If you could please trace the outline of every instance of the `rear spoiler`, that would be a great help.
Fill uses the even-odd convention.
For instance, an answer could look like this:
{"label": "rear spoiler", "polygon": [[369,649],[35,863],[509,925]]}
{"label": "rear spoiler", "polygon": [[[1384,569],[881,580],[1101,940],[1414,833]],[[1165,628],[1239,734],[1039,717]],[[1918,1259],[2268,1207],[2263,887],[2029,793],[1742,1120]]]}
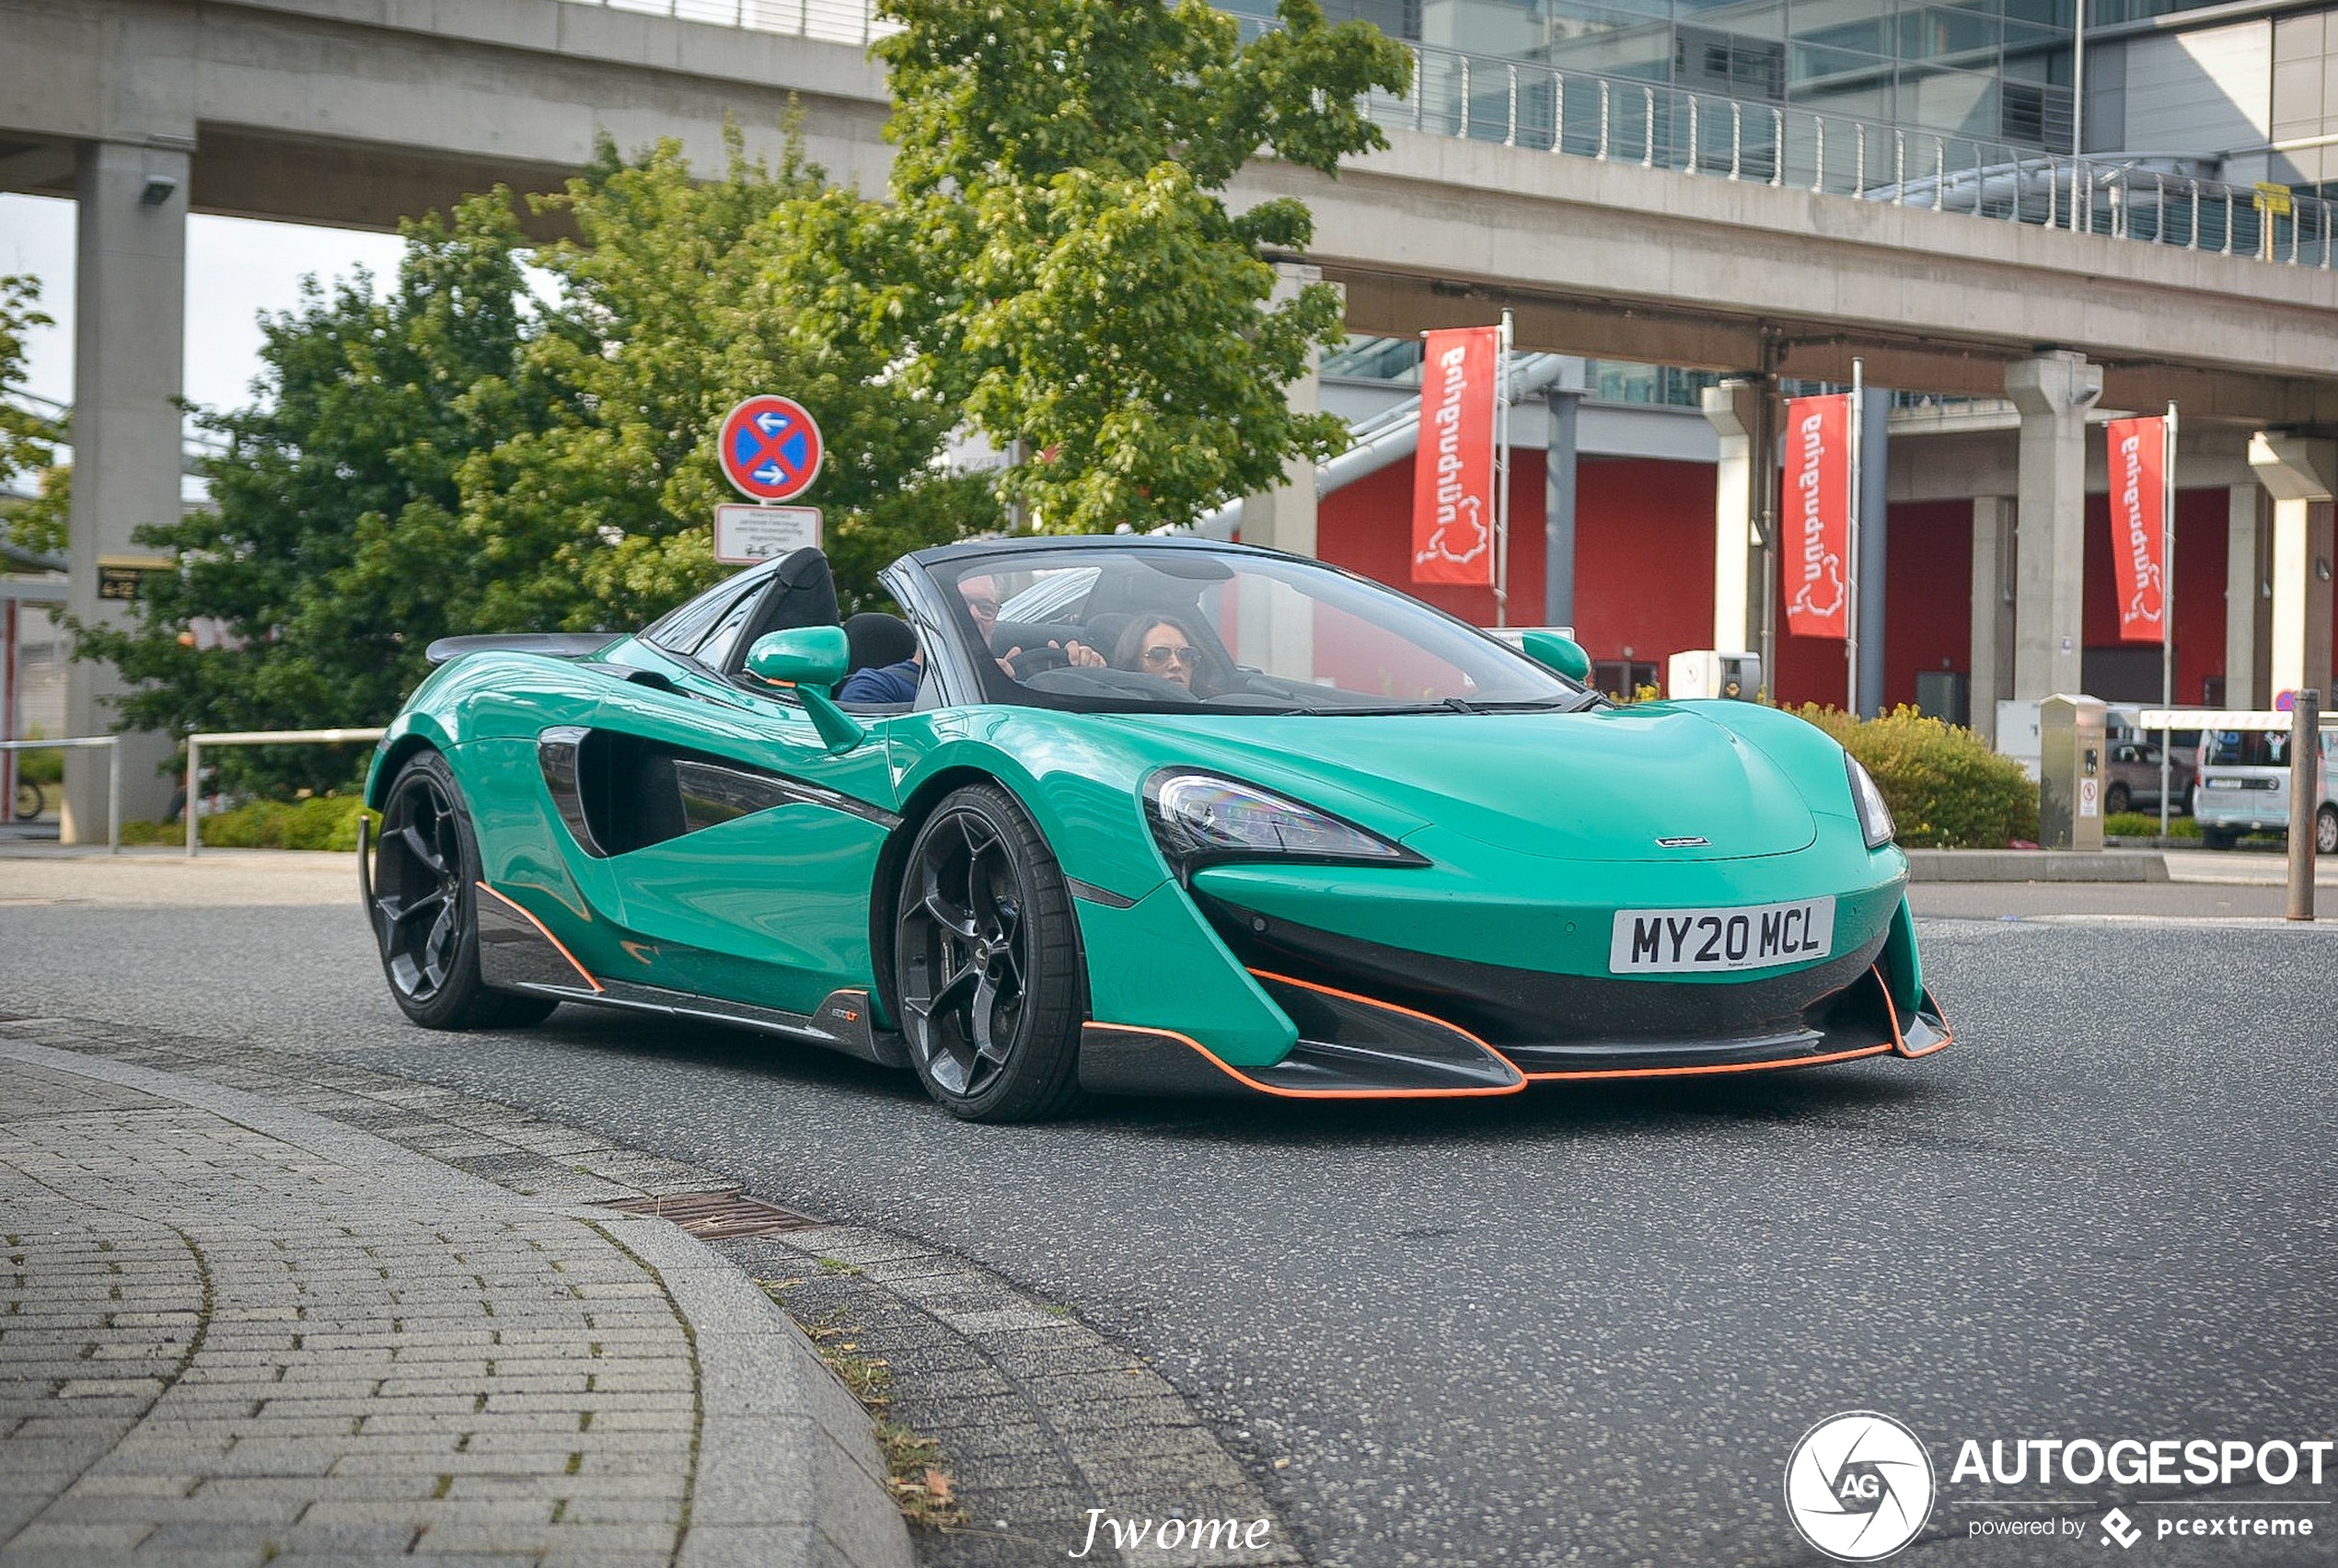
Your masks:
{"label": "rear spoiler", "polygon": [[442,638],[430,642],[424,653],[429,663],[436,665],[466,654],[486,651],[517,651],[563,659],[583,659],[605,649],[624,634],[606,631],[465,635]]}

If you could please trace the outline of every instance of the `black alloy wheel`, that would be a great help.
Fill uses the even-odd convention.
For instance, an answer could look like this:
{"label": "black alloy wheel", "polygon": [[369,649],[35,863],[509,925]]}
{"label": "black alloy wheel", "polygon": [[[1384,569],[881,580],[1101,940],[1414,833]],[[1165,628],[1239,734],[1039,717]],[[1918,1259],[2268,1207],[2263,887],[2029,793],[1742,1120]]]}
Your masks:
{"label": "black alloy wheel", "polygon": [[2325,803],[2319,808],[2316,819],[2315,845],[2317,856],[2338,855],[2338,805]]}
{"label": "black alloy wheel", "polygon": [[540,1021],[557,1003],[488,988],[480,976],[476,905],[480,861],[472,829],[451,770],[437,752],[419,753],[399,770],[388,791],[373,866],[371,918],[394,999],[410,1020],[426,1028],[453,1030],[520,1026]]}
{"label": "black alloy wheel", "polygon": [[1084,1013],[1082,974],[1069,893],[1055,858],[1019,803],[999,788],[977,784],[947,796],[920,829],[909,853],[898,905],[896,955],[904,1030],[919,1076],[932,1098],[961,1118],[994,1123],[1061,1115],[1082,1101],[1077,1078],[1079,1034]]}
{"label": "black alloy wheel", "polygon": [[2127,787],[2123,783],[2113,782],[2105,793],[2105,806],[2107,813],[2115,814],[2127,812],[2132,798]]}

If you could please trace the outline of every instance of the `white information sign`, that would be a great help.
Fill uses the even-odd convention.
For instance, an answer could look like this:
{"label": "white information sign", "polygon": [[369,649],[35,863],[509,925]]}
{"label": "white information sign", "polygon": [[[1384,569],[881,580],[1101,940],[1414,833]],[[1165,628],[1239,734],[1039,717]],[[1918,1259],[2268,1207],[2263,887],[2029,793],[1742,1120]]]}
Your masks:
{"label": "white information sign", "polygon": [[2100,788],[2098,779],[2085,777],[2078,781],[2078,815],[2083,818],[2091,818],[2100,815]]}
{"label": "white information sign", "polygon": [[823,518],[819,508],[725,504],[715,507],[714,553],[717,562],[734,565],[750,565],[804,548],[819,548],[823,541]]}

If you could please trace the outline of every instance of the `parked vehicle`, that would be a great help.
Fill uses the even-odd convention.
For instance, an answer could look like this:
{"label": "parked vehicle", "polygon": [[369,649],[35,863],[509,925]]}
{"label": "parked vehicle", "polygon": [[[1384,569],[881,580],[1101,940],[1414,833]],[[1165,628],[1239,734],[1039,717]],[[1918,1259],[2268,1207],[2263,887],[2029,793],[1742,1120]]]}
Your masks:
{"label": "parked vehicle", "polygon": [[[2195,778],[2194,811],[2205,847],[2214,849],[2229,849],[2243,832],[2286,832],[2290,811],[2291,743],[2286,714],[2267,714],[2262,726],[2211,729],[2204,732]],[[2316,816],[2316,847],[2320,854],[2338,853],[2338,795],[2332,792],[2338,774],[2338,729],[2324,727],[2320,733],[2319,802]]]}
{"label": "parked vehicle", "polygon": [[[2135,810],[2157,811],[2159,807],[2162,773],[2161,748],[2156,741],[2113,741],[2109,744],[2103,806],[2109,814]],[[2173,812],[2189,813],[2192,809],[2197,750],[2177,749],[2168,767],[2168,784]]]}

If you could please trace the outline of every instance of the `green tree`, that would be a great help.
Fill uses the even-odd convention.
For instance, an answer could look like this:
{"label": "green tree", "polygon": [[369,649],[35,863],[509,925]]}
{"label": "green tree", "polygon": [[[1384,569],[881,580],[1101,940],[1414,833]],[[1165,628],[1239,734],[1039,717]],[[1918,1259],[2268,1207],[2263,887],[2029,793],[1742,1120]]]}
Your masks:
{"label": "green tree", "polygon": [[[132,617],[119,627],[75,625],[79,654],[114,663],[132,688],[120,704],[124,727],[178,732],[382,722],[425,671],[422,651],[434,636],[469,628],[480,575],[462,527],[459,476],[466,460],[543,419],[543,391],[525,386],[522,350],[534,333],[511,202],[503,194],[465,202],[448,221],[429,217],[409,225],[397,282],[380,297],[365,273],[326,294],[312,282],[301,308],[264,321],[260,402],[202,422],[226,438],[226,452],[205,465],[214,506],[138,532],[139,542],[178,554],[178,572],[149,577]],[[222,765],[249,778],[319,787],[341,783],[349,761],[308,747],[231,755]]]}
{"label": "green tree", "polygon": [[1186,521],[1217,502],[1279,483],[1287,459],[1330,455],[1345,439],[1337,419],[1291,413],[1282,389],[1303,372],[1310,350],[1340,338],[1337,293],[1319,283],[1270,305],[1276,279],[1267,252],[1302,249],[1312,238],[1312,217],[1298,201],[1272,200],[1234,215],[1222,197],[1230,179],[1261,152],[1331,175],[1342,156],[1386,144],[1360,108],[1367,91],[1407,87],[1410,61],[1398,44],[1361,22],[1329,26],[1315,0],[1281,0],[1279,27],[1244,44],[1235,18],[1191,0],[880,0],[880,11],[906,28],[875,46],[890,72],[897,155],[891,180],[930,297],[903,321],[917,347],[909,375],[1001,444],[1020,440],[1039,457],[1002,477],[1005,494],[1032,507],[1048,531],[1089,532]]}
{"label": "green tree", "polygon": [[[54,457],[52,444],[57,434],[50,421],[8,399],[6,396],[23,380],[27,334],[53,321],[38,307],[40,282],[29,275],[0,275],[0,484],[27,470],[45,469]],[[44,473],[42,498],[33,501],[0,503],[0,540],[38,555],[61,554],[65,547],[62,513],[55,506],[43,507],[52,480]]]}
{"label": "green tree", "polygon": [[562,305],[526,354],[529,377],[559,391],[545,422],[469,459],[464,469],[465,528],[491,570],[478,617],[483,626],[636,626],[727,571],[711,558],[713,506],[735,500],[715,463],[716,432],[726,410],[754,392],[781,391],[803,403],[821,424],[827,456],[807,502],[824,510],[826,544],[848,609],[875,598],[875,572],[899,554],[997,522],[997,503],[980,479],[948,476],[936,461],[956,412],[896,372],[902,318],[919,294],[897,213],[828,183],[793,147],[776,170],[745,156],[735,131],[723,177],[700,182],[669,141],[628,162],[606,141],[588,172],[540,205],[571,214],[582,241],[553,246],[540,259],[558,281]]}

